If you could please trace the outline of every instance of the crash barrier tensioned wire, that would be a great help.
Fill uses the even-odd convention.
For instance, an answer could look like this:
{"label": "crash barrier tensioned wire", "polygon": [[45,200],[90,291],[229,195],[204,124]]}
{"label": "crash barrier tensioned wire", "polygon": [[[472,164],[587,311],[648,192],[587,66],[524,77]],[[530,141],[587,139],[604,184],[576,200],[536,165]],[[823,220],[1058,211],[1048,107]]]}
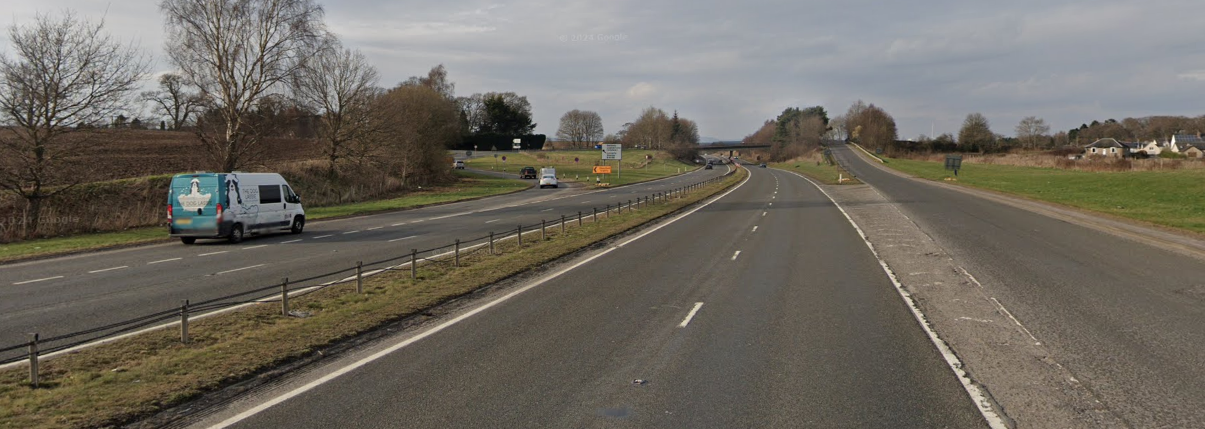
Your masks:
{"label": "crash barrier tensioned wire", "polygon": [[[361,262],[358,267],[346,268],[295,280],[290,279],[262,287],[187,304],[187,314],[180,306],[105,325],[36,340],[36,356],[24,355],[0,359],[0,366],[27,360],[36,360],[38,356],[59,352],[99,341],[111,339],[160,324],[164,328],[176,325],[168,321],[180,320],[182,315],[198,315],[255,303],[278,302],[284,299],[286,292],[289,298],[297,297],[330,287],[357,281],[358,275],[319,284],[310,283],[338,275],[371,269],[378,272],[411,269],[414,263],[458,264],[459,257],[478,252],[492,252],[494,243],[510,239],[533,240],[525,236],[541,234],[544,230],[595,221],[599,217],[607,218],[613,213],[621,214],[651,203],[663,203],[670,198],[678,199],[690,192],[720,181],[734,173],[735,169],[721,176],[632,199],[602,208],[593,207],[591,212],[582,211],[561,216],[552,222],[544,221],[530,225],[521,225],[512,229],[456,243],[408,253],[368,263]],[[32,341],[0,347],[0,355],[26,348],[34,349]]]}

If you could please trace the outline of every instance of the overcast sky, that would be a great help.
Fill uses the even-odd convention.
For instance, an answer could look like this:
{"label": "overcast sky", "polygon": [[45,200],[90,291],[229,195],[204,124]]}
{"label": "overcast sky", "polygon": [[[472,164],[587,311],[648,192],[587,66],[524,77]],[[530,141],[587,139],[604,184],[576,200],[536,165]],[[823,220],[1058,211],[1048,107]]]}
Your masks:
{"label": "overcast sky", "polygon": [[[1012,135],[1021,117],[1034,115],[1045,119],[1057,131],[1095,120],[1156,115],[1201,116],[1205,91],[1205,38],[1194,21],[1205,14],[1202,0],[1032,0],[798,1],[764,2],[623,0],[567,1],[326,0],[326,23],[349,47],[362,50],[381,72],[381,86],[390,86],[441,63],[447,67],[458,95],[507,90],[529,97],[540,133],[554,135],[561,114],[573,108],[598,111],[609,134],[635,118],[643,107],[655,106],[698,121],[701,135],[725,139],[741,139],[787,107],[824,106],[834,117],[859,98],[884,108],[897,120],[901,138],[957,131],[966,113],[983,112],[997,134]],[[106,17],[107,29],[119,38],[134,40],[156,57],[155,71],[171,70],[163,55],[163,30],[156,0],[41,0],[7,2],[8,24],[26,22],[36,13],[71,9],[88,18]],[[0,36],[0,50],[11,56],[7,34]]]}

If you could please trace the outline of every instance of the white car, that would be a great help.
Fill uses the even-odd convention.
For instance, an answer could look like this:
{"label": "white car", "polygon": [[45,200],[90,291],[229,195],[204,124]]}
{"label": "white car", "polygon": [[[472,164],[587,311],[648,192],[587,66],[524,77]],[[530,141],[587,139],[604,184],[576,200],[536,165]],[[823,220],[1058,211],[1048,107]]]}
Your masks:
{"label": "white car", "polygon": [[558,183],[557,179],[555,175],[546,174],[541,177],[539,184],[540,188],[550,187],[554,188],[558,188]]}
{"label": "white car", "polygon": [[460,160],[455,160],[453,163],[453,169],[465,169],[465,165],[464,161]]}

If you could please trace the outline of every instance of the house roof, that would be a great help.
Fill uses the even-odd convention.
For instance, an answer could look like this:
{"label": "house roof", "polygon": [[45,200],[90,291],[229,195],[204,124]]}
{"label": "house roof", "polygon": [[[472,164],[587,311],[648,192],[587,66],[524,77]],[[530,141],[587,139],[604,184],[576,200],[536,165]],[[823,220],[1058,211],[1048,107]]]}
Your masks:
{"label": "house roof", "polygon": [[1111,138],[1105,138],[1099,139],[1084,147],[1090,148],[1094,147],[1099,148],[1122,147],[1125,147],[1115,139]]}
{"label": "house roof", "polygon": [[1200,136],[1193,134],[1177,134],[1172,136],[1172,142],[1177,143],[1175,144],[1186,143],[1200,142],[1205,141]]}

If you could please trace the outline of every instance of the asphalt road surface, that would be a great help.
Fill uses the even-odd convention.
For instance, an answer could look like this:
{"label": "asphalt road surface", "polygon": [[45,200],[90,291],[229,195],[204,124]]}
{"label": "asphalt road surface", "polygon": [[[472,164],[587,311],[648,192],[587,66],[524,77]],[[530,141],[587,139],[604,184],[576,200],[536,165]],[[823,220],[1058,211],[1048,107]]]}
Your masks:
{"label": "asphalt road surface", "polygon": [[566,264],[571,269],[509,298],[420,339],[402,336],[393,353],[378,353],[374,361],[356,355],[313,372],[310,377],[337,374],[322,383],[303,378],[255,396],[195,423],[197,427],[230,424],[239,428],[414,427],[874,427],[971,428],[988,426],[960,383],[922,329],[869,249],[836,207],[812,185],[797,176],[777,170],[752,168],[750,180],[708,206],[637,239]]}
{"label": "asphalt road surface", "polygon": [[[853,153],[849,146],[834,146],[833,153],[862,181],[871,185],[908,215],[920,228],[942,246],[1048,350],[1048,360],[1068,369],[1074,384],[1080,384],[1127,427],[1205,427],[1205,266],[1200,259],[1111,235],[1088,226],[1066,222],[926,182],[892,175]],[[976,175],[974,165],[963,164],[961,176]],[[1199,200],[1186,197],[1185,204],[1199,204]],[[1012,407],[1028,407],[1023,402]]]}
{"label": "asphalt road surface", "polygon": [[[470,240],[525,225],[539,224],[540,220],[559,221],[561,215],[576,217],[579,210],[589,215],[593,208],[603,208],[725,174],[726,168],[700,170],[665,179],[600,191],[589,187],[535,188],[514,194],[454,204],[308,224],[303,235],[287,234],[250,238],[235,246],[218,240],[200,240],[196,245],[184,245],[179,242],[100,252],[0,266],[0,348],[28,342],[27,333],[37,332],[44,338],[102,326],[150,313],[177,308],[184,299],[196,302],[280,283],[281,278],[302,279],[356,266],[357,261],[369,262],[409,255],[411,249],[427,249],[451,244],[455,239]],[[346,272],[306,283],[311,285],[351,275]],[[0,359],[23,356],[24,348],[0,354]],[[43,350],[56,343],[42,344]]]}

